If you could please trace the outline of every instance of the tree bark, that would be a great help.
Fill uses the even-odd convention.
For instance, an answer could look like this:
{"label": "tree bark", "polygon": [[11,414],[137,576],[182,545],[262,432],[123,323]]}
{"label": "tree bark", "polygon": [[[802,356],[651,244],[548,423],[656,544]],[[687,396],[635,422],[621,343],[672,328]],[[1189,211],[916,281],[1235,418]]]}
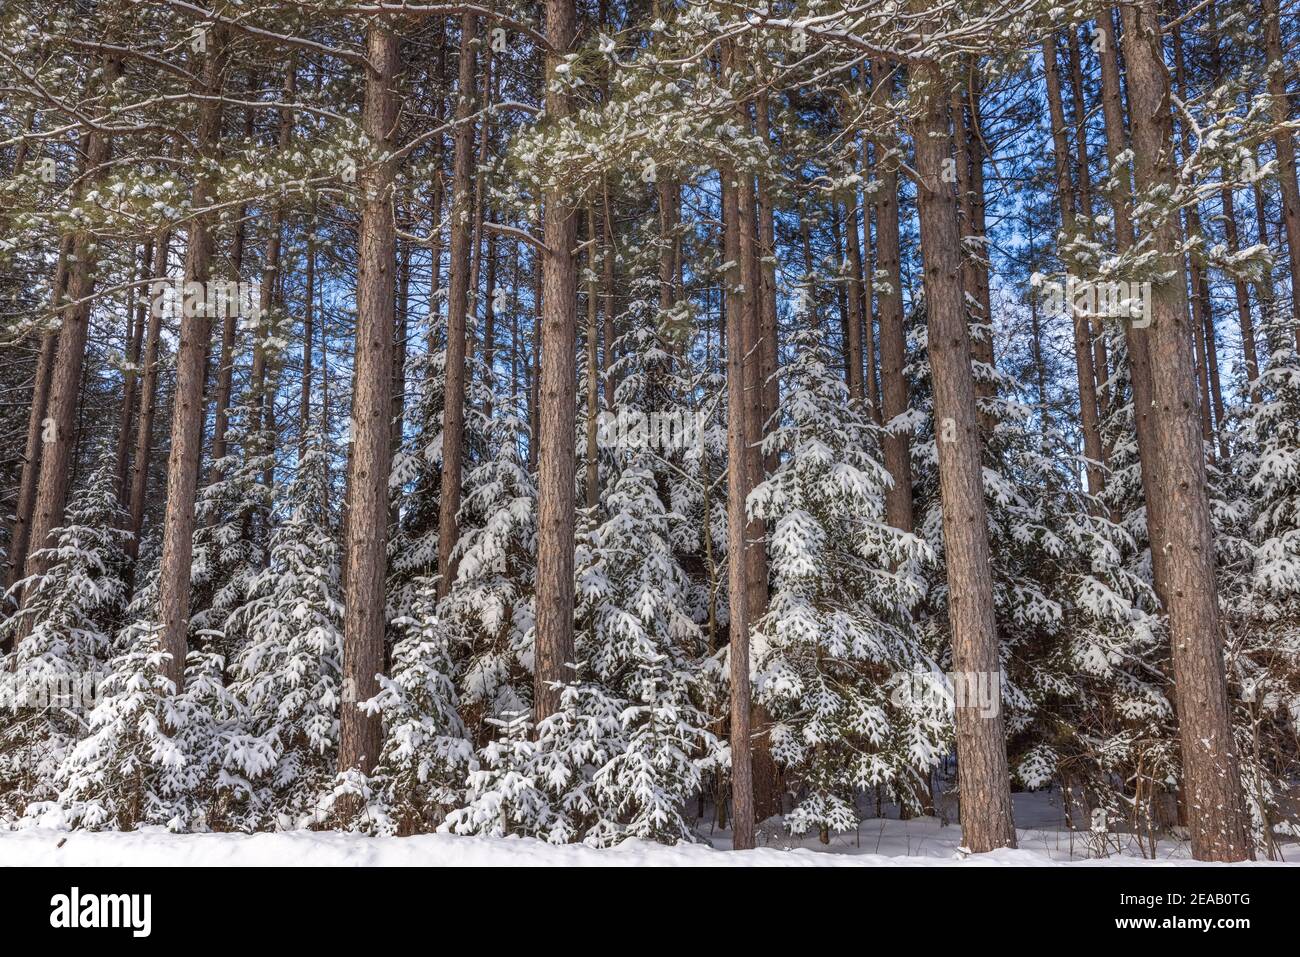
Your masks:
{"label": "tree bark", "polygon": [[744,503],[749,490],[745,402],[744,331],[746,304],[740,264],[743,260],[735,169],[726,166],[721,169],[725,259],[730,264],[726,272],[726,337],[728,408],[728,552],[730,640],[729,658],[731,691],[730,713],[731,773],[733,845],[737,850],[755,847],[755,811],[754,804],[749,645],[750,613],[747,551],[749,547]]}
{"label": "tree bark", "polygon": [[[1065,303],[1073,331],[1073,340],[1080,405],[1080,420],[1084,441],[1084,452],[1088,462],[1086,473],[1088,492],[1095,497],[1102,492],[1104,484],[1102,468],[1104,457],[1101,437],[1093,355],[1090,344],[1087,318],[1076,314],[1071,301]],[[1042,43],[1050,122],[1052,127],[1054,165],[1063,236],[1067,243],[1076,239],[1076,198],[1069,174],[1069,156],[1054,36],[1048,36]],[[1068,273],[1075,275],[1081,265],[1061,256],[1062,261]],[[1086,275],[1077,277],[1083,280],[1090,278]]]}
{"label": "tree bark", "polygon": [[[545,222],[544,227],[542,329],[539,405],[537,608],[535,662],[535,716],[538,722],[558,711],[561,701],[561,687],[572,680],[571,664],[574,660],[574,548],[576,377],[576,265],[573,252],[577,233],[577,214],[570,198],[554,187],[544,193]],[[557,68],[576,40],[576,20],[573,0],[546,0],[546,35],[551,47],[546,64],[546,115],[556,122],[570,115],[570,94],[556,86]]]}
{"label": "tree bark", "polygon": [[[208,308],[197,308],[193,316],[181,315],[172,421],[160,574],[160,643],[169,656],[163,671],[179,692],[183,687],[188,641],[190,587],[196,491],[202,448],[205,409],[203,397],[213,319]],[[221,132],[221,92],[226,57],[222,30],[211,30],[199,89],[206,98],[200,107],[196,139],[205,155],[215,155]],[[184,272],[186,283],[207,284],[213,247],[211,231],[212,213],[198,212],[189,226]],[[201,212],[215,200],[215,186],[206,176],[197,177],[192,194],[192,208]],[[205,305],[211,303],[210,297],[204,296]]]}
{"label": "tree bark", "polygon": [[[300,435],[298,457],[301,465],[307,451],[307,437],[310,430],[311,410],[311,397],[313,382],[313,344],[315,332],[315,233],[316,227],[315,206],[313,202],[312,214],[308,217],[307,226],[305,274],[305,294],[303,328],[302,370],[300,400]],[[325,432],[322,428],[322,437]]]}
{"label": "tree bark", "polygon": [[[775,221],[771,185],[766,176],[760,175],[757,180],[758,230],[758,254],[759,258],[761,307],[760,320],[760,340],[762,344],[759,361],[762,396],[763,422],[768,421],[777,410],[779,401],[779,383],[777,377],[779,362],[777,333],[778,329],[778,308],[776,290],[776,248]],[[770,109],[767,93],[762,90],[756,97],[756,134],[762,143],[771,148]],[[779,455],[775,450],[765,458],[766,473],[774,472],[779,463]]]}
{"label": "tree bark", "polygon": [[848,325],[847,350],[847,381],[850,397],[862,401],[866,400],[864,369],[862,294],[862,256],[858,231],[856,211],[853,201],[849,200],[844,205],[845,220],[844,228],[848,257],[847,321]]}
{"label": "tree bark", "polygon": [[478,22],[471,12],[461,17],[458,85],[455,113],[457,124],[454,135],[447,335],[443,424],[443,456],[439,505],[438,569],[438,596],[446,596],[454,576],[453,553],[458,537],[457,518],[461,500],[463,459],[467,316],[469,310],[472,224],[472,197],[474,125],[471,121],[475,103],[475,37]]}
{"label": "tree bark", "polygon": [[138,385],[138,371],[148,310],[148,296],[137,283],[142,273],[149,269],[152,258],[151,243],[146,243],[138,260],[133,253],[132,285],[128,303],[128,331],[125,351],[125,366],[115,459],[115,482],[119,504],[129,508],[127,477],[129,459],[130,437],[135,409],[135,396]]}
{"label": "tree bark", "polygon": [[612,210],[607,187],[602,190],[603,207],[602,224],[604,240],[604,253],[602,267],[602,337],[603,341],[602,370],[604,381],[604,395],[605,409],[613,411],[616,383],[612,368],[615,358],[615,311],[614,300],[615,266],[614,229]]}
{"label": "tree bark", "polygon": [[[880,188],[874,195],[876,230],[876,256],[878,268],[885,282],[876,288],[879,307],[881,383],[883,422],[887,428],[899,416],[907,412],[910,405],[909,385],[904,370],[906,363],[906,341],[902,295],[900,239],[897,137],[876,139],[876,170]],[[886,517],[892,526],[908,532],[914,530],[913,497],[909,436],[908,431],[889,429],[883,441],[884,463],[894,482],[886,493]],[[873,95],[887,95],[886,83],[892,83],[890,70],[882,60],[872,61]]]}
{"label": "tree bark", "polygon": [[[1149,341],[1155,420],[1155,451],[1164,481],[1156,484],[1143,469],[1147,503],[1162,496],[1166,501],[1164,538],[1153,541],[1153,549],[1167,554],[1167,599],[1183,765],[1183,784],[1195,858],[1202,860],[1243,861],[1251,852],[1244,820],[1237,754],[1231,726],[1221,644],[1212,528],[1207,500],[1204,456],[1197,424],[1186,286],[1181,279],[1152,285],[1152,326],[1137,333]],[[1175,186],[1169,76],[1162,57],[1161,29],[1154,0],[1144,0],[1121,9],[1130,92],[1134,164],[1137,186],[1144,196]],[[1167,217],[1154,230],[1155,243],[1166,269],[1181,277],[1177,218]]]}
{"label": "tree bark", "polygon": [[597,293],[598,289],[597,272],[598,247],[594,206],[588,201],[586,213],[588,248],[588,261],[586,285],[586,446],[585,479],[586,506],[591,510],[596,507],[598,496],[598,457],[597,430],[599,373],[598,368],[598,314]]}
{"label": "tree bark", "polygon": [[[15,507],[15,516],[10,531],[10,543],[3,585],[6,591],[20,578],[25,568],[42,454],[44,425],[55,363],[59,333],[54,330],[43,332],[35,369],[27,433]],[[68,260],[73,244],[72,235],[63,238],[52,284],[50,312],[58,314],[67,287]]]}
{"label": "tree bark", "polygon": [[1277,176],[1282,196],[1283,222],[1289,255],[1293,314],[1296,320],[1296,345],[1300,350],[1300,180],[1298,176],[1294,132],[1284,125],[1290,121],[1290,102],[1287,95],[1287,64],[1282,45],[1278,0],[1261,0],[1264,19],[1264,43],[1268,66],[1268,89],[1271,99],[1270,110],[1276,129],[1273,137],[1278,161]]}
{"label": "tree bark", "polygon": [[399,105],[395,86],[400,67],[400,40],[387,18],[375,17],[368,23],[367,54],[372,70],[367,72],[362,123],[378,158],[370,162],[360,180],[361,206],[358,258],[356,348],[350,455],[348,465],[348,521],[345,539],[346,583],[344,597],[343,707],[341,713],[339,768],[370,773],[381,748],[381,719],[358,706],[377,692],[376,676],[384,664],[384,587],[387,565],[391,393],[393,358],[396,232],[393,216],[394,163],[390,158]]}
{"label": "tree bark", "polygon": [[[971,337],[972,359],[987,369],[974,379],[977,402],[977,419],[984,440],[992,436],[997,424],[997,414],[988,407],[988,402],[997,396],[996,382],[988,377],[995,364],[991,310],[989,306],[989,285],[984,259],[982,219],[984,202],[983,194],[982,155],[974,133],[974,117],[967,117],[967,106],[974,107],[978,101],[978,91],[968,76],[962,91],[953,91],[950,107],[953,127],[952,144],[958,190],[959,233],[961,244],[961,285],[963,292],[963,304],[969,323],[979,327],[979,335]],[[980,211],[980,221],[976,217],[977,207]]]}
{"label": "tree bark", "polygon": [[[1072,28],[1067,31],[1071,87],[1076,127],[1076,157],[1075,166],[1078,188],[1078,205],[1083,234],[1090,243],[1094,237],[1094,213],[1087,133],[1088,126],[1078,36],[1077,32]],[[1110,413],[1107,385],[1109,378],[1108,352],[1101,317],[1094,317],[1091,323],[1093,358],[1092,367],[1095,378],[1096,402],[1101,422],[1105,421]],[[1099,442],[1103,464],[1108,464],[1107,446]]]}
{"label": "tree bark", "polygon": [[[1129,252],[1136,240],[1130,207],[1133,197],[1129,161],[1125,156],[1129,143],[1119,68],[1119,44],[1111,9],[1099,10],[1098,21],[1102,34],[1101,51],[1103,111],[1106,130],[1107,157],[1117,185],[1110,199],[1114,215],[1116,246],[1121,254]],[[1151,367],[1148,338],[1129,323],[1125,323],[1125,337],[1129,360],[1135,425],[1144,486],[1162,487],[1164,482],[1160,472],[1161,462],[1155,451],[1156,440]],[[1165,496],[1146,497],[1148,538],[1150,547],[1154,588],[1163,602],[1167,593],[1166,555],[1155,543],[1165,540],[1164,524]]]}
{"label": "tree bark", "polygon": [[[920,107],[914,130],[929,345],[939,463],[945,557],[949,587],[949,611],[955,668],[965,679],[1000,682],[998,639],[993,600],[987,517],[982,484],[981,454],[970,338],[961,281],[962,251],[955,199],[942,177],[944,162],[952,152],[941,74],[927,66],[909,78]],[[994,716],[983,717],[974,702],[956,707],[956,734],[964,845],[976,853],[1015,845],[1003,720],[1000,706]],[[913,9],[924,9],[921,0],[914,0]]]}

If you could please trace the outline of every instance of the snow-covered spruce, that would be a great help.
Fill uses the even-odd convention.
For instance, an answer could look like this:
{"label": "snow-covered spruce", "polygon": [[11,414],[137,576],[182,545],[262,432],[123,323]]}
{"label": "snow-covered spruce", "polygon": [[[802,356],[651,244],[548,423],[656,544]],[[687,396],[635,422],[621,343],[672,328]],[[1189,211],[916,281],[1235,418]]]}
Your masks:
{"label": "snow-covered spruce", "polygon": [[84,731],[87,712],[93,707],[111,653],[112,633],[126,597],[124,544],[128,537],[117,501],[112,464],[105,456],[67,509],[64,526],[51,533],[55,544],[45,551],[50,563],[45,575],[16,582],[10,597],[26,592],[24,611],[0,622],[0,646],[20,637],[12,651],[0,659],[0,811],[11,817],[20,816],[29,802],[53,798],[52,783],[58,766]]}
{"label": "snow-covered spruce", "polygon": [[853,830],[857,825],[856,796],[867,788],[881,787],[904,804],[917,805],[916,793],[942,755],[949,721],[935,696],[906,694],[911,676],[934,670],[920,643],[912,612],[923,594],[916,567],[931,555],[924,541],[889,526],[884,517],[884,493],[890,478],[876,457],[877,434],[861,404],[850,401],[845,384],[829,369],[825,351],[811,333],[795,334],[791,361],[782,371],[781,417],[764,444],[782,455],[778,469],[752,492],[747,507],[770,526],[772,589],[768,612],[756,624],[753,633],[756,695],[773,716],[772,752],[799,796],[785,823],[794,833]]}
{"label": "snow-covered spruce", "polygon": [[339,593],[339,555],[328,505],[328,461],[318,434],[309,437],[293,478],[276,492],[276,510],[282,517],[270,537],[269,562],[248,584],[249,599],[232,613],[230,630],[249,636],[233,665],[230,693],[239,700],[248,730],[275,759],[268,778],[255,786],[256,803],[250,811],[274,821],[295,822],[313,810],[316,800],[334,776],[337,754],[340,699],[343,607]]}

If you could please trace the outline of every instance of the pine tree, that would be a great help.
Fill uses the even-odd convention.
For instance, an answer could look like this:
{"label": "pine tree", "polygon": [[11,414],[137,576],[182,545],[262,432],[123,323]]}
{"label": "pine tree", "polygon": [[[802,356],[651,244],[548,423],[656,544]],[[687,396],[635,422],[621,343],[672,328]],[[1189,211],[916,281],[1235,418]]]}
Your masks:
{"label": "pine tree", "polygon": [[853,830],[858,824],[857,795],[880,786],[902,803],[914,805],[916,789],[942,756],[950,732],[947,718],[932,696],[893,693],[916,671],[931,671],[912,612],[923,595],[918,565],[931,557],[924,541],[890,526],[885,517],[885,493],[891,479],[878,458],[880,435],[860,400],[851,400],[845,383],[830,369],[826,354],[814,332],[800,331],[791,340],[793,360],[782,369],[781,418],[764,445],[781,456],[776,472],[752,492],[748,506],[771,526],[773,585],[770,609],[754,628],[756,694],[774,716],[773,753],[800,795],[785,824],[795,833]]}
{"label": "pine tree", "polygon": [[93,705],[111,652],[112,632],[127,597],[123,574],[126,565],[124,519],[117,501],[113,463],[105,455],[85,486],[73,499],[65,515],[66,525],[50,533],[54,543],[40,562],[47,570],[37,578],[16,582],[13,591],[28,590],[24,611],[0,622],[0,633],[27,632],[8,655],[0,658],[0,711],[8,713],[0,737],[0,807],[10,816],[20,816],[29,802],[50,799],[55,771],[84,730],[86,713]]}
{"label": "pine tree", "polygon": [[699,663],[703,655],[702,634],[691,613],[689,580],[672,551],[670,528],[681,518],[664,510],[646,452],[633,455],[605,496],[604,509],[609,518],[583,538],[578,554],[577,589],[579,597],[577,649],[582,662],[580,671],[618,703],[621,741],[613,757],[593,775],[597,818],[585,840],[596,845],[613,844],[630,836],[671,842],[694,839],[683,805],[701,788],[702,772],[714,764],[721,745],[709,729],[710,720],[699,706],[705,694]]}
{"label": "pine tree", "polygon": [[231,694],[240,701],[249,732],[275,757],[268,784],[270,793],[262,797],[271,813],[293,821],[308,813],[335,775],[341,693],[342,607],[339,592],[339,554],[327,505],[328,461],[318,436],[310,436],[293,479],[277,491],[278,507],[284,516],[271,535],[268,566],[249,582],[249,599],[232,614],[233,624],[249,638],[234,661]]}

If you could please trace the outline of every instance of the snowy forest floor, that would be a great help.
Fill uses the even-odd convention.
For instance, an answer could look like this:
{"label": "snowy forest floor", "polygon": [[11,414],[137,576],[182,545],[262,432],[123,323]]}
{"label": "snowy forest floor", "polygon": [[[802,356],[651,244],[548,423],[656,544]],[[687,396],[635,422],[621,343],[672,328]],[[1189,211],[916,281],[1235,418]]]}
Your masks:
{"label": "snowy forest floor", "polygon": [[[761,828],[759,849],[732,855],[730,832],[711,829],[706,818],[697,831],[704,844],[669,846],[630,840],[616,848],[600,850],[577,845],[553,846],[536,840],[424,835],[401,838],[375,838],[329,831],[317,832],[172,834],[156,826],[132,832],[73,832],[42,828],[0,832],[0,866],[376,866],[835,866],[844,865],[917,866],[1192,865],[1188,842],[1165,838],[1158,842],[1154,858],[1142,854],[1135,835],[1108,834],[1107,848],[1099,853],[1097,840],[1087,833],[1068,829],[1059,794],[1051,792],[1014,794],[1019,848],[972,856],[961,851],[961,829],[932,817],[902,821],[893,816],[865,819],[856,833],[833,835],[828,846],[820,844],[815,833],[796,839],[783,833],[778,819],[771,819]],[[1300,843],[1282,844],[1283,863],[1300,865]]]}

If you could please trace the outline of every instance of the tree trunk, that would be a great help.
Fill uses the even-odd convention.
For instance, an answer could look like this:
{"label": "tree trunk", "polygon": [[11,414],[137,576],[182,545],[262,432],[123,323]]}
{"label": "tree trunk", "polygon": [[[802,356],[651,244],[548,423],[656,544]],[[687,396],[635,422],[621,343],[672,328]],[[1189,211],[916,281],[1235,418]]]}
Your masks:
{"label": "tree trunk", "polygon": [[[1085,455],[1089,461],[1086,471],[1088,492],[1096,497],[1103,489],[1102,463],[1104,459],[1101,437],[1097,396],[1095,385],[1094,355],[1090,347],[1087,317],[1076,315],[1071,301],[1067,298],[1065,305],[1072,327],[1077,380],[1080,400],[1080,422],[1083,434]],[[1056,56],[1055,35],[1043,39],[1042,48],[1053,143],[1053,154],[1063,234],[1067,243],[1076,240],[1075,195],[1069,173],[1069,156],[1065,128],[1065,122]],[[1076,276],[1082,264],[1072,263],[1062,255],[1062,263],[1069,274]],[[1088,276],[1080,274],[1079,279],[1088,280]]]}
{"label": "tree trunk", "polygon": [[[49,534],[63,524],[76,431],[76,421],[98,255],[94,235],[82,230],[73,238],[68,267],[66,304],[63,308],[56,342],[45,417],[41,422],[43,439],[38,477],[26,545],[23,576],[44,575],[51,564],[50,556],[42,551],[50,545]],[[85,168],[89,176],[99,176],[111,150],[110,137],[100,129],[95,129],[86,137]],[[122,74],[121,58],[108,54],[103,60],[103,86],[109,90]],[[30,626],[29,622],[19,629],[21,639]]]}
{"label": "tree trunk", "polygon": [[[358,257],[356,348],[350,455],[348,465],[348,521],[345,539],[345,562],[343,683],[339,759],[339,769],[371,772],[380,752],[382,730],[380,717],[358,707],[377,692],[376,676],[384,662],[384,588],[387,560],[391,393],[393,358],[396,235],[393,214],[394,163],[388,158],[371,161],[360,180],[361,206]],[[368,23],[367,54],[372,70],[367,73],[362,123],[378,157],[391,152],[399,104],[395,84],[400,68],[400,40],[386,18],[376,17]]]}
{"label": "tree trunk", "polygon": [[750,566],[745,554],[749,548],[744,502],[749,490],[745,402],[744,331],[746,304],[740,264],[743,259],[735,169],[727,167],[720,169],[725,252],[724,259],[730,264],[726,272],[726,334],[728,414],[728,548],[730,641],[731,725],[730,729],[733,847],[746,850],[755,847],[755,819],[751,730],[751,704],[749,646],[750,611],[748,580]]}
{"label": "tree trunk", "polygon": [[[535,717],[539,722],[559,710],[562,686],[572,681],[571,663],[574,659],[574,568],[576,372],[576,267],[574,255],[578,218],[571,201],[561,189],[548,189],[544,195],[545,220],[544,229],[542,326],[539,408],[537,603],[535,665]],[[570,113],[570,95],[555,87],[557,68],[574,43],[576,31],[574,0],[546,0],[546,35],[551,47],[546,64],[546,115],[553,121],[561,121]]]}
{"label": "tree trunk", "polygon": [[848,324],[847,351],[847,381],[850,397],[865,402],[866,398],[864,371],[862,296],[862,258],[855,206],[851,200],[844,204],[844,230],[848,256],[847,320]]}
{"label": "tree trunk", "polygon": [[[779,385],[777,374],[779,362],[777,334],[778,312],[776,281],[776,247],[775,224],[771,185],[767,177],[760,175],[757,182],[759,265],[761,280],[759,290],[761,296],[760,333],[762,347],[759,358],[762,387],[763,422],[767,421],[777,410],[779,399]],[[766,92],[762,91],[756,96],[756,134],[762,143],[771,146],[769,104]],[[775,450],[765,458],[765,469],[770,475],[779,465],[779,454]]]}
{"label": "tree trunk", "polygon": [[[215,482],[218,477],[216,464],[227,456],[227,433],[229,421],[229,412],[233,391],[234,350],[237,330],[236,310],[228,309],[223,321],[221,349],[218,367],[214,425],[211,456],[212,462],[209,483]],[[241,280],[247,233],[246,225],[247,205],[240,205],[237,214],[231,258],[232,279],[237,283]],[[245,112],[244,137],[251,142],[254,132],[254,111],[250,109]],[[250,95],[252,83],[250,79]]]}
{"label": "tree trunk", "polygon": [[[1078,35],[1072,27],[1067,33],[1072,96],[1076,126],[1076,157],[1075,166],[1078,188],[1078,204],[1083,234],[1090,243],[1094,237],[1094,209],[1088,151],[1086,110]],[[1109,363],[1102,319],[1098,316],[1091,321],[1093,357],[1092,366],[1095,378],[1096,403],[1101,421],[1105,421],[1109,413],[1107,386],[1109,379]],[[1103,464],[1107,464],[1108,456],[1106,446],[1099,441]]]}
{"label": "tree trunk", "polygon": [[302,370],[300,400],[300,436],[298,454],[300,465],[305,457],[307,449],[307,437],[310,430],[311,410],[311,398],[313,379],[313,348],[315,317],[315,235],[316,226],[315,203],[311,214],[308,218],[307,226],[305,276],[305,294],[303,328]]}
{"label": "tree trunk", "polygon": [[[745,496],[765,477],[765,464],[761,445],[767,419],[763,367],[765,353],[775,362],[775,345],[766,342],[759,229],[760,220],[754,177],[743,171],[739,176],[736,201],[739,227],[740,282],[743,289],[742,338],[737,341],[743,358],[744,386],[740,397],[743,401],[745,437]],[[756,824],[780,811],[778,776],[767,733],[769,720],[761,706],[754,704],[751,718],[754,819]],[[752,517],[746,522],[744,556],[747,565],[746,578],[747,621],[750,627],[766,614],[768,599],[768,582],[765,522]],[[738,121],[749,126],[749,109],[743,106],[738,109]]]}
{"label": "tree trunk", "polygon": [[589,201],[586,211],[588,250],[588,263],[586,289],[586,456],[585,490],[587,508],[594,509],[598,498],[598,459],[597,430],[599,374],[598,369],[598,341],[597,268],[598,248],[594,207]]}
{"label": "tree trunk", "polygon": [[[1108,8],[1099,12],[1098,21],[1102,34],[1101,51],[1103,111],[1107,136],[1107,155],[1116,185],[1111,200],[1114,217],[1117,249],[1122,254],[1130,250],[1136,241],[1129,203],[1133,198],[1127,153],[1128,143],[1118,61],[1119,48],[1112,11]],[[1162,487],[1161,463],[1155,452],[1156,440],[1152,382],[1148,338],[1129,323],[1125,323],[1125,337],[1129,360],[1135,425],[1144,486]],[[1165,539],[1164,524],[1165,496],[1146,497],[1148,531],[1154,588],[1163,603],[1167,592],[1166,554],[1154,544]]]}
{"label": "tree trunk", "polygon": [[[390,423],[390,459],[395,459],[400,453],[404,439],[406,400],[406,353],[409,322],[411,259],[411,249],[409,244],[401,242],[398,257],[398,276],[396,284],[395,321],[394,331]],[[390,526],[396,526],[400,520],[401,498],[392,494],[390,498]]]}
{"label": "tree trunk", "polygon": [[[15,507],[15,515],[10,532],[10,543],[3,585],[6,591],[20,578],[25,568],[42,453],[44,425],[55,363],[59,332],[51,330],[43,333],[35,369],[27,433]],[[68,235],[62,240],[51,292],[51,313],[58,313],[67,287],[68,260],[73,244],[72,236]]]}
{"label": "tree trunk", "polygon": [[[1164,480],[1157,485],[1143,469],[1147,503],[1162,496],[1166,502],[1164,538],[1153,541],[1153,548],[1167,555],[1167,592],[1176,698],[1182,744],[1183,782],[1195,857],[1200,860],[1243,861],[1251,852],[1246,831],[1236,749],[1232,734],[1222,653],[1214,562],[1214,543],[1207,499],[1204,456],[1197,424],[1185,284],[1180,280],[1152,284],[1152,326],[1138,334],[1149,341],[1156,437],[1155,451]],[[1142,0],[1137,5],[1122,8],[1125,58],[1129,76],[1134,164],[1140,194],[1150,196],[1175,185],[1169,78],[1162,56],[1161,31],[1154,0]],[[1166,218],[1154,234],[1157,249],[1168,270],[1181,277],[1177,219]]]}
{"label": "tree trunk", "polygon": [[969,96],[962,96],[960,91],[953,91],[950,108],[953,126],[952,145],[958,191],[959,232],[961,243],[961,284],[968,323],[978,327],[978,334],[971,337],[972,359],[987,369],[974,379],[977,401],[977,420],[984,440],[992,436],[997,423],[997,415],[988,406],[988,401],[996,397],[996,382],[987,377],[995,362],[992,335],[992,318],[988,303],[988,281],[984,264],[983,231],[976,218],[976,207],[983,208],[982,154],[975,142],[973,118],[968,118],[966,107],[977,104],[978,91],[967,82],[963,89]]}
{"label": "tree trunk", "polygon": [[[227,456],[227,434],[229,422],[229,412],[233,386],[234,349],[237,329],[237,318],[233,309],[228,311],[223,322],[220,356],[218,361],[214,427],[211,453],[212,467],[209,477],[209,483],[217,481],[217,463]],[[240,221],[236,228],[231,259],[233,281],[238,282],[241,275],[246,232],[243,221],[247,208],[241,206],[239,212]]]}
{"label": "tree trunk", "polygon": [[[189,618],[190,584],[197,479],[202,447],[205,408],[203,398],[210,343],[212,319],[207,308],[199,308],[192,317],[182,314],[177,358],[160,575],[160,638],[162,649],[170,655],[163,671],[179,691],[183,688]],[[201,91],[205,97],[200,108],[196,138],[205,154],[215,154],[221,131],[221,91],[225,63],[224,40],[221,30],[212,30],[203,66]],[[187,283],[207,284],[212,253],[211,213],[198,213],[192,221],[188,232],[184,274]],[[191,208],[202,211],[215,200],[214,183],[201,175],[194,184]]]}
{"label": "tree trunk", "polygon": [[152,259],[152,243],[146,243],[138,260],[133,253],[132,285],[128,303],[128,333],[125,351],[125,369],[123,377],[123,389],[118,429],[115,462],[115,481],[118,500],[122,506],[129,508],[127,478],[129,459],[130,437],[135,409],[135,401],[139,375],[138,371],[148,310],[148,295],[138,283],[142,273],[148,270]]}
{"label": "tree trunk", "polygon": [[[914,136],[917,170],[921,180],[917,186],[936,430],[938,449],[945,557],[948,574],[954,667],[965,679],[998,682],[1001,673],[993,598],[987,519],[982,484],[981,454],[970,338],[961,282],[962,251],[955,199],[942,177],[944,162],[951,154],[951,141],[940,75],[932,68],[922,68],[910,78],[920,101]],[[1003,720],[1000,706],[994,716],[983,717],[974,701],[956,708],[956,734],[964,845],[976,853],[1015,845]]]}
{"label": "tree trunk", "polygon": [[[887,427],[910,407],[909,384],[904,373],[906,354],[900,250],[898,158],[888,154],[899,146],[896,137],[876,141],[877,173],[881,188],[875,193],[876,245],[877,266],[885,281],[876,290],[879,306],[881,383],[883,422]],[[914,530],[913,499],[909,433],[892,429],[886,433],[883,444],[884,463],[894,482],[886,493],[886,517],[892,526],[908,532]],[[872,62],[873,90],[887,96],[886,84],[892,75],[882,60]]]}
{"label": "tree trunk", "polygon": [[1294,131],[1286,125],[1290,119],[1290,102],[1287,95],[1287,64],[1282,45],[1278,0],[1261,0],[1264,19],[1264,43],[1268,66],[1268,89],[1271,99],[1271,113],[1276,129],[1274,136],[1278,165],[1277,175],[1282,197],[1283,221],[1289,255],[1293,314],[1297,322],[1296,331],[1297,349],[1300,349],[1300,182],[1298,178]]}
{"label": "tree trunk", "polygon": [[443,427],[443,455],[439,509],[438,568],[438,594],[441,598],[447,594],[454,576],[453,553],[458,537],[457,518],[461,500],[464,434],[464,406],[466,386],[466,340],[470,290],[472,196],[474,125],[471,121],[475,102],[475,51],[476,17],[466,12],[461,19],[459,69],[453,161],[453,192],[451,209],[450,266]]}
{"label": "tree trunk", "polygon": [[615,379],[612,368],[615,357],[614,297],[615,267],[614,228],[607,186],[603,191],[603,208],[602,225],[604,240],[604,253],[602,267],[602,337],[603,341],[602,370],[604,378],[604,401],[606,410],[613,410],[615,397]]}
{"label": "tree trunk", "polygon": [[[132,561],[138,557],[147,497],[147,488],[150,456],[152,449],[153,423],[156,415],[158,384],[158,358],[161,334],[161,303],[158,298],[165,285],[168,261],[169,233],[165,231],[156,239],[151,267],[150,306],[148,325],[144,346],[140,395],[140,410],[136,428],[130,499],[130,538],[127,543],[127,551]],[[133,583],[135,571],[133,567],[129,573]]]}

